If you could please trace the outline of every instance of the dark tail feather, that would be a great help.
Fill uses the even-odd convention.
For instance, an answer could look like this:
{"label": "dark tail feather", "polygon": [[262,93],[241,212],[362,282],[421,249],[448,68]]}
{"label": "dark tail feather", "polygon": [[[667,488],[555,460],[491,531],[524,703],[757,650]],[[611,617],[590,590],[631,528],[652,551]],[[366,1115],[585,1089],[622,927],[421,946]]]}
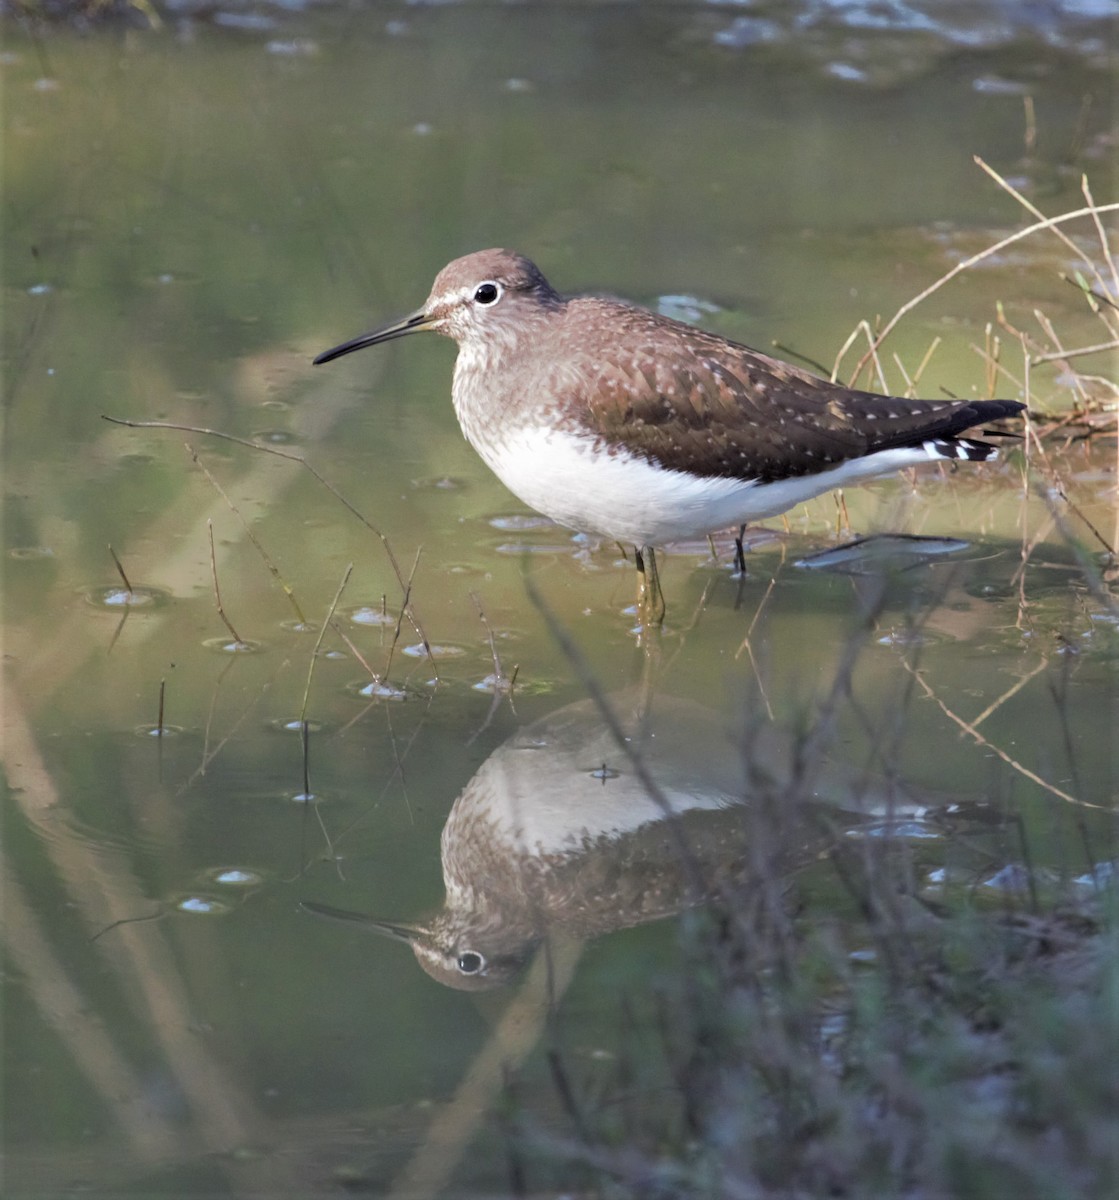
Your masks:
{"label": "dark tail feather", "polygon": [[[953,460],[982,462],[998,457],[998,447],[988,442],[970,438],[935,438],[925,443],[932,446],[941,457]],[[988,431],[984,431],[984,436],[992,436]],[[1019,435],[995,435],[1016,437]]]}

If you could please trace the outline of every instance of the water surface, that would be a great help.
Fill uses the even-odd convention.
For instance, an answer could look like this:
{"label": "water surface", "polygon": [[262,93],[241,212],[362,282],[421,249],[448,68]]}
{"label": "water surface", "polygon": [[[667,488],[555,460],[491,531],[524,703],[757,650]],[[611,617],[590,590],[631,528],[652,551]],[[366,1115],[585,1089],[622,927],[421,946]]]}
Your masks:
{"label": "water surface", "polygon": [[[960,260],[1029,220],[971,161],[978,153],[1052,213],[1081,206],[1080,172],[1108,202],[1106,87],[1089,25],[954,38],[943,30],[869,32],[840,17],[798,40],[728,6],[400,6],[271,15],[272,28],[177,18],[158,32],[9,33],[6,55],[4,247],[6,785],[6,1113],[10,1195],[329,1195],[346,1186],[428,1195],[448,1176],[461,1194],[507,1187],[492,1116],[502,1077],[484,1055],[495,1037],[523,1058],[539,1046],[549,985],[579,1056],[612,1053],[618,995],[639,995],[678,969],[677,920],[559,923],[550,980],[539,958],[486,997],[437,986],[406,947],[301,912],[305,898],[395,922],[424,922],[445,901],[439,837],[457,796],[528,726],[544,741],[593,690],[689,717],[687,744],[651,761],[681,789],[714,763],[732,793],[755,727],[775,730],[786,762],[825,706],[828,772],[872,781],[859,794],[826,778],[812,796],[853,837],[905,818],[919,873],[954,867],[976,889],[1029,859],[1064,887],[1111,854],[1117,642],[1100,541],[1056,498],[1052,509],[1013,450],[1001,467],[904,478],[799,508],[752,538],[747,578],[732,577],[729,541],[676,547],[664,559],[669,618],[662,638],[634,637],[632,566],[617,551],[531,520],[463,443],[448,401],[453,348],[436,338],[411,340],[312,370],[314,353],[421,303],[436,271],[453,256],[496,243],[531,254],[561,290],[604,290],[679,313],[764,349],[775,340],[829,367],[857,320],[886,316]],[[1026,243],[965,276],[913,313],[890,344],[911,373],[938,335],[923,392],[985,395],[984,330],[998,303],[1022,326],[1040,306],[1073,346],[1098,340],[1059,243]],[[1114,545],[1114,446],[1082,442],[1059,458],[1069,500]],[[110,426],[101,415],[203,427],[303,457],[387,539],[417,619],[397,624],[403,592],[383,541],[298,462],[208,435]],[[884,532],[956,539],[949,553],[843,556],[812,569],[800,563],[854,538]],[[590,734],[580,777],[605,790],[636,767],[608,736]],[[1071,399],[1055,368],[1037,368],[1031,399],[1057,409]],[[540,1070],[527,1100],[546,1123],[556,1098]],[[223,626],[214,598],[209,521],[223,607],[236,632]],[[1024,94],[1033,99],[1037,147],[1027,147]],[[342,631],[317,635],[346,577],[334,614]],[[307,775],[298,722],[310,722]]]}

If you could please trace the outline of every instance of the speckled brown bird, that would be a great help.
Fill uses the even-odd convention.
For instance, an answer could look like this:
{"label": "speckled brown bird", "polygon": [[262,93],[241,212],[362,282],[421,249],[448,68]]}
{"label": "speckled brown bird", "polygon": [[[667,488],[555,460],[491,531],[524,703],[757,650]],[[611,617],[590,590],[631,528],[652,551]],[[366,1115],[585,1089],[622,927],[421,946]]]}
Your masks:
{"label": "speckled brown bird", "polygon": [[453,261],[438,274],[425,306],[410,316],[322,353],[315,364],[422,329],[445,334],[459,343],[451,395],[465,437],[508,488],[526,504],[566,527],[615,539],[642,549],[774,516],[825,491],[938,459],[986,461],[997,453],[994,444],[962,434],[980,424],[1018,415],[1026,407],[1017,401],[918,400],[847,389],[727,339],[615,299],[560,296],[531,261],[509,250],[491,248]]}

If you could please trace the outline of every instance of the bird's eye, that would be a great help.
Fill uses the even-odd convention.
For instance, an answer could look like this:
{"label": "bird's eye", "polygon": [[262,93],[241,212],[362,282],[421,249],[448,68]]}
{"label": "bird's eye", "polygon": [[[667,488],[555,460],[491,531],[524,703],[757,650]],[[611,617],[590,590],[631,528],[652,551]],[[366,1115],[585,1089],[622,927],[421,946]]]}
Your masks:
{"label": "bird's eye", "polygon": [[479,954],[475,952],[465,952],[457,958],[457,965],[460,971],[466,975],[473,975],[484,969],[485,965],[485,959]]}
{"label": "bird's eye", "polygon": [[479,303],[483,305],[489,305],[494,303],[499,298],[500,292],[498,285],[492,282],[484,282],[477,287],[474,294],[474,299]]}

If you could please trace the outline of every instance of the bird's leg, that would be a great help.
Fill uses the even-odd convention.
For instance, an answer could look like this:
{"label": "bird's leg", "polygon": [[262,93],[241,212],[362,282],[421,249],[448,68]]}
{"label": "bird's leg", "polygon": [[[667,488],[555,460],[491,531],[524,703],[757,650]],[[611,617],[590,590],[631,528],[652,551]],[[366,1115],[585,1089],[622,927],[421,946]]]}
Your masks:
{"label": "bird's leg", "polygon": [[735,538],[734,570],[736,574],[746,575],[746,567],[743,541],[746,525],[744,524],[740,526],[738,535]]}
{"label": "bird's leg", "polygon": [[[665,612],[665,601],[660,587],[654,548],[650,546],[634,548],[638,575],[637,609],[643,624],[659,625],[663,623]],[[649,562],[646,567],[646,554]]]}

